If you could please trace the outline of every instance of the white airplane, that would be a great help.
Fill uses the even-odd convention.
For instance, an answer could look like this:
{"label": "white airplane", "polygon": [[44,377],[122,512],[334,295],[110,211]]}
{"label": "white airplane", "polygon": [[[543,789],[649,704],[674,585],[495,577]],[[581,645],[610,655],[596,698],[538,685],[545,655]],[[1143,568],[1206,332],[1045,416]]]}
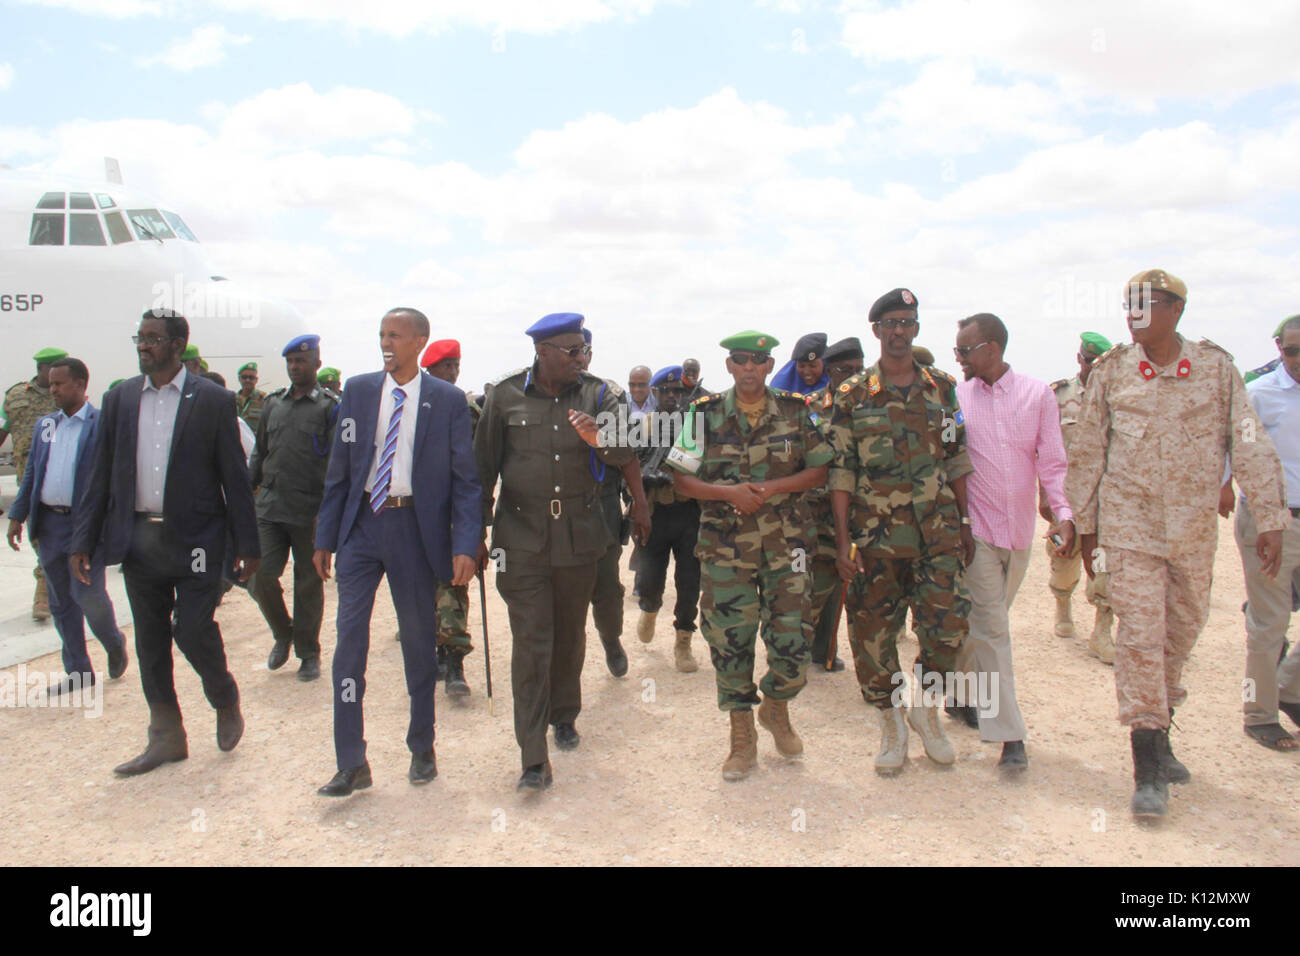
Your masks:
{"label": "white airplane", "polygon": [[33,354],[46,346],[56,346],[85,361],[91,373],[91,393],[95,401],[113,380],[138,374],[137,355],[131,339],[146,308],[170,307],[188,318],[191,340],[214,371],[219,371],[236,390],[235,370],[248,360],[258,361],[263,378],[278,378],[283,345],[306,330],[301,315],[290,304],[259,294],[238,281],[230,281],[212,266],[200,242],[179,215],[166,206],[123,185],[116,161],[106,158],[106,182],[88,183],[0,168],[0,342],[0,390],[34,375]]}

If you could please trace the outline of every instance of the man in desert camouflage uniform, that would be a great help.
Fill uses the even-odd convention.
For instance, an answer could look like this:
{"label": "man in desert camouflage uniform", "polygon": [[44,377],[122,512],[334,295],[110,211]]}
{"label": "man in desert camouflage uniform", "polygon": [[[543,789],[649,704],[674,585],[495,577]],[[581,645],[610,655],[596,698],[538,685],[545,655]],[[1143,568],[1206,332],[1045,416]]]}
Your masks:
{"label": "man in desert camouflage uniform", "polygon": [[[759,703],[758,721],[773,735],[778,751],[788,757],[801,754],[804,745],[789,723],[788,704],[805,685],[810,650],[803,625],[808,612],[810,581],[805,561],[816,544],[808,535],[812,520],[803,492],[826,482],[827,466],[835,455],[803,400],[764,385],[772,367],[771,351],[779,342],[765,333],[746,330],[719,343],[730,352],[725,366],[736,383],[728,392],[695,402],[668,460],[677,491],[702,501],[697,553],[702,569],[701,623],[716,674],[719,707],[730,714],[732,747],[722,769],[725,780],[742,780],[757,763],[757,745],[752,706]],[[757,687],[754,683],[755,647],[764,611],[763,639],[767,649],[768,672]]]}
{"label": "man in desert camouflage uniform", "polygon": [[[939,723],[937,705],[943,696],[942,683],[956,672],[958,653],[966,636],[971,603],[961,577],[962,565],[973,556],[974,543],[967,515],[966,476],[972,471],[953,378],[914,359],[912,341],[919,329],[917,297],[908,289],[897,288],[877,299],[869,311],[872,330],[881,343],[880,359],[870,368],[842,383],[836,391],[831,429],[837,460],[830,472],[831,503],[836,527],[837,566],[848,587],[845,600],[857,677],[865,700],[877,710],[883,740],[874,766],[880,774],[896,774],[906,765],[908,724],[921,735],[927,755],[937,764],[952,764],[956,756]],[[909,607],[920,645],[919,666],[923,674],[918,702],[906,710],[896,643]]]}
{"label": "man in desert camouflage uniform", "polygon": [[[844,586],[837,569],[835,531],[828,486],[819,486],[808,491],[805,496],[813,515],[817,533],[817,545],[811,561],[812,587],[809,616],[806,622],[809,632],[812,665],[834,672],[843,671],[846,665],[837,655],[837,636]],[[829,384],[807,396],[806,405],[818,415],[820,429],[829,439],[834,397],[843,381],[863,370],[864,353],[859,338],[850,337],[828,346],[822,358]]]}
{"label": "man in desert camouflage uniform", "polygon": [[[1059,380],[1050,384],[1059,406],[1061,431],[1068,461],[1071,454],[1071,445],[1082,408],[1085,391],[1094,361],[1111,347],[1111,342],[1097,333],[1084,331],[1076,358],[1080,372],[1071,378]],[[1068,556],[1057,556],[1051,540],[1044,541],[1051,567],[1049,586],[1056,599],[1056,616],[1054,632],[1058,637],[1069,638],[1074,635],[1071,607],[1071,598],[1081,574],[1082,564],[1078,537]],[[1094,570],[1088,574],[1086,597],[1096,610],[1094,626],[1088,646],[1104,664],[1112,664],[1114,651],[1112,636],[1113,614],[1109,601],[1109,576]],[[1050,523],[1054,523],[1054,517],[1040,484],[1039,493],[1039,514]]]}
{"label": "man in desert camouflage uniform", "polygon": [[[65,351],[55,348],[44,348],[32,356],[36,364],[36,375],[33,379],[13,385],[5,392],[0,420],[0,445],[7,436],[12,438],[12,451],[17,483],[21,485],[26,462],[33,440],[36,423],[44,416],[58,411],[49,389],[49,372],[52,363],[67,356]],[[50,614],[46,581],[38,561],[32,573],[36,581],[31,617],[37,621],[47,620]]]}
{"label": "man in desert camouflage uniform", "polygon": [[[452,697],[469,696],[470,689],[464,675],[464,657],[474,650],[467,626],[469,595],[468,585],[456,586],[439,581],[435,599],[437,619],[437,651],[440,670],[444,678],[445,693]],[[452,338],[431,342],[421,358],[421,366],[431,375],[455,386],[459,376],[461,355],[460,343]],[[466,395],[471,421],[471,437],[475,436],[482,412],[478,405]]]}
{"label": "man in desert camouflage uniform", "polygon": [[1217,503],[1227,458],[1260,530],[1255,545],[1263,573],[1275,577],[1281,562],[1282,531],[1289,523],[1281,464],[1270,438],[1248,401],[1244,384],[1228,353],[1206,339],[1193,343],[1174,331],[1187,303],[1187,285],[1162,269],[1139,272],[1126,286],[1126,306],[1133,343],[1116,346],[1095,361],[1072,448],[1067,494],[1082,541],[1083,559],[1090,570],[1110,572],[1111,602],[1118,618],[1114,663],[1120,722],[1130,727],[1135,786],[1130,808],[1138,817],[1159,817],[1167,813],[1168,783],[1186,782],[1191,775],[1172,753],[1167,735],[1175,707],[1187,700],[1181,671],[1207,617],[1218,528]]}

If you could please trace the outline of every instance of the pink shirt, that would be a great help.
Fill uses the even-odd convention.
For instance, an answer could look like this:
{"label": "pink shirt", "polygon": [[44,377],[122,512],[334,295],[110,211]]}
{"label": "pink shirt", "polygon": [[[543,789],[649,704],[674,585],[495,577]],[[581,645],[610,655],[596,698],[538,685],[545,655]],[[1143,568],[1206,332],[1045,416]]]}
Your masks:
{"label": "pink shirt", "polygon": [[1040,480],[1057,521],[1073,519],[1064,491],[1067,463],[1055,397],[1046,383],[1015,373],[1009,368],[991,387],[978,377],[957,385],[957,396],[964,415],[968,452],[975,471],[967,478],[968,503],[973,535],[1000,548],[1021,550],[1032,546],[1037,515],[1037,485]]}

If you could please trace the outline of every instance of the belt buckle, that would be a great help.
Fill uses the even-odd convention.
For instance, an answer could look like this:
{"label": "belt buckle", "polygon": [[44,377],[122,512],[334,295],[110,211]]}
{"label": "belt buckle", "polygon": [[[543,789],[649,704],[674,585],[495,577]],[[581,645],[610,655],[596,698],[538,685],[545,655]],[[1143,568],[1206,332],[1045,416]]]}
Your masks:
{"label": "belt buckle", "polygon": [[556,498],[557,499],[551,499],[549,503],[551,516],[555,519],[558,519],[562,513],[562,504],[560,499]]}

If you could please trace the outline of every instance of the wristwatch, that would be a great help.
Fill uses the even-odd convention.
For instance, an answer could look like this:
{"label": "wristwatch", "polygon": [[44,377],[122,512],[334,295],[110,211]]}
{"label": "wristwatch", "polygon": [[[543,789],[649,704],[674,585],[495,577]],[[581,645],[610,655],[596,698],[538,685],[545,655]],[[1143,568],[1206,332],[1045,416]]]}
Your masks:
{"label": "wristwatch", "polygon": [[960,524],[964,526],[971,526],[971,521],[968,516],[960,516]]}

